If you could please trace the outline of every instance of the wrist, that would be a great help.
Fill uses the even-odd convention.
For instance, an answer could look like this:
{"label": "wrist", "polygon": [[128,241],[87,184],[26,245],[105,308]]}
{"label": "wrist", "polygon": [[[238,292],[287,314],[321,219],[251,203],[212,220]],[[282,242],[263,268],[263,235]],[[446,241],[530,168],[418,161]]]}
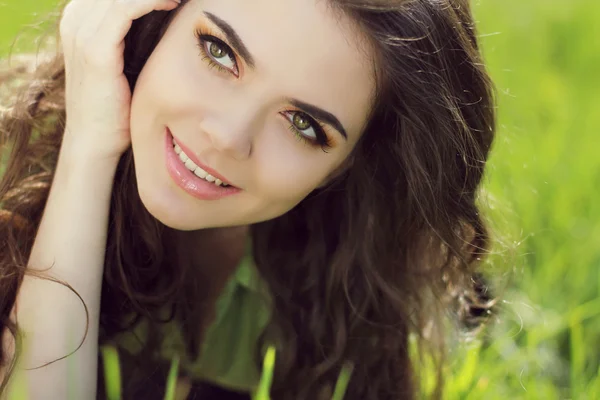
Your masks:
{"label": "wrist", "polygon": [[54,179],[70,186],[74,184],[78,186],[82,184],[96,191],[105,188],[110,190],[119,161],[120,157],[116,155],[112,156],[103,155],[91,146],[87,146],[82,143],[75,142],[66,138],[63,141],[60,151]]}
{"label": "wrist", "polygon": [[124,151],[108,150],[104,143],[89,140],[91,135],[86,136],[73,134],[71,129],[67,127],[64,132],[62,142],[60,153],[63,157],[86,166],[87,165],[91,166],[99,164],[105,167],[116,167]]}

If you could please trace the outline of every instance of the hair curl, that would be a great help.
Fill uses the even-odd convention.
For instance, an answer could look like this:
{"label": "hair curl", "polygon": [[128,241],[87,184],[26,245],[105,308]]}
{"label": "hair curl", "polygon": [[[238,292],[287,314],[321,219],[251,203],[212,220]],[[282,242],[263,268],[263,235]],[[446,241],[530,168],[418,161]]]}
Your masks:
{"label": "hair curl", "polygon": [[[440,397],[443,381],[441,370],[445,357],[445,320],[460,321],[468,328],[478,327],[493,305],[477,267],[488,246],[489,238],[475,202],[495,130],[495,116],[492,85],[483,65],[468,0],[331,0],[331,9],[351,17],[368,39],[373,51],[378,93],[370,121],[349,159],[349,167],[327,187],[316,190],[284,216],[251,226],[253,253],[259,271],[273,294],[273,317],[256,350],[256,363],[260,363],[262,343],[276,338],[278,354],[272,391],[274,399],[320,398],[332,388],[344,363],[355,364],[346,399],[413,399],[419,393],[417,359],[411,360],[409,337],[414,334],[422,352],[430,354],[437,363],[438,387],[433,397]],[[11,106],[0,109],[0,148],[8,157],[0,184],[0,292],[0,328],[17,334],[10,315],[48,195],[62,139],[65,117],[64,95],[65,73],[60,53],[32,72],[16,67],[0,75],[5,87],[0,92]],[[101,310],[101,342],[108,342],[118,333],[131,328],[142,317],[151,319],[151,334],[143,354],[149,358],[160,343],[160,310],[170,304],[173,318],[181,322],[190,355],[197,356],[201,339],[196,322],[206,311],[203,300],[196,295],[205,281],[168,251],[175,232],[156,221],[143,206],[137,192],[131,149],[127,150],[118,165],[112,197]],[[134,22],[126,38],[125,71],[132,89],[143,66],[174,16],[175,12],[154,12]],[[10,363],[0,349],[0,360]],[[20,82],[17,88],[9,86],[9,82]]]}

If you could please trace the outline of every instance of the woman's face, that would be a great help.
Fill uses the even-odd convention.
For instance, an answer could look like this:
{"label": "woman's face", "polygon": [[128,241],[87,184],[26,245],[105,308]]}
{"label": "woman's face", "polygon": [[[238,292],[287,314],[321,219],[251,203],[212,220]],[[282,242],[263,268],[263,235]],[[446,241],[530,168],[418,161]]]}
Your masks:
{"label": "woman's face", "polygon": [[[339,171],[355,145],[367,121],[375,90],[371,56],[356,27],[348,20],[333,13],[327,3],[314,0],[190,0],[178,13],[140,74],[133,96],[131,114],[131,135],[138,189],[144,205],[154,217],[171,228],[184,230],[245,225],[274,218],[287,212]],[[232,186],[224,187],[220,180],[209,181],[220,176]]]}

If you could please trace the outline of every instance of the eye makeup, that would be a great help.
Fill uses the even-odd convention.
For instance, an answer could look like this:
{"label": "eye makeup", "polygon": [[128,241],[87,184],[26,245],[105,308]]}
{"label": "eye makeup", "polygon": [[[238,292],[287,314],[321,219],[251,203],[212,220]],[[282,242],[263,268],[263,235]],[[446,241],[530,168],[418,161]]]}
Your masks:
{"label": "eye makeup", "polygon": [[[237,56],[233,50],[223,39],[219,38],[217,33],[205,28],[199,28],[195,30],[195,35],[202,58],[211,69],[215,69],[220,73],[230,74],[237,78],[241,75]],[[288,129],[301,141],[314,147],[319,147],[325,152],[332,147],[329,137],[325,132],[324,125],[303,111],[297,110],[287,110],[280,113],[286,120],[289,124]],[[308,122],[309,127],[303,129],[297,126],[298,117],[301,121]],[[228,58],[233,65],[230,67],[223,64],[220,60],[225,57]],[[314,135],[308,135],[304,132],[310,129],[314,130]]]}
{"label": "eye makeup", "polygon": [[[290,123],[289,128],[291,132],[295,134],[298,139],[315,146],[319,146],[325,152],[332,147],[331,142],[328,136],[325,132],[325,128],[321,123],[302,111],[295,110],[293,111],[285,111],[281,113],[286,119]],[[296,125],[297,118],[303,119],[307,121],[309,125],[309,128],[302,129]],[[314,132],[314,136],[307,135],[303,132],[311,128]]]}
{"label": "eye makeup", "polygon": [[[210,32],[197,29],[195,32],[195,36],[203,59],[211,68],[215,68],[221,72],[229,73],[233,74],[236,78],[239,77],[239,70],[236,56],[232,49],[222,40]],[[232,69],[229,68],[223,65],[217,58],[229,57],[234,65]],[[213,54],[213,51],[222,52],[221,57]]]}

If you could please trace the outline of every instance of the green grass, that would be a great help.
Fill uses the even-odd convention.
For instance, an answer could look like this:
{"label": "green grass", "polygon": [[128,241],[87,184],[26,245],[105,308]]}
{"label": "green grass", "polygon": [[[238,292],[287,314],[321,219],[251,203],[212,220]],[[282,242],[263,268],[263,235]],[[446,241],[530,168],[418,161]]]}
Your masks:
{"label": "green grass", "polygon": [[[108,400],[121,400],[121,388],[120,369],[118,353],[114,347],[106,346],[101,349],[104,361],[105,375],[105,383]],[[267,350],[264,358],[262,375],[260,381],[257,391],[251,395],[252,400],[272,400],[269,393],[271,387],[276,355],[274,347],[270,346]],[[172,360],[171,367],[167,379],[167,386],[164,400],[175,400],[175,390],[178,376],[179,360],[177,356]],[[332,400],[342,400],[345,394],[347,385],[351,375],[352,366],[345,366],[340,375],[333,394]]]}
{"label": "green grass", "polygon": [[[456,349],[446,374],[448,382],[445,394],[447,399],[600,399],[600,192],[597,188],[600,183],[600,111],[600,23],[600,2],[589,0],[479,0],[475,7],[485,57],[498,89],[499,128],[485,183],[486,194],[481,200],[495,238],[494,254],[485,265],[509,283],[501,305],[502,311],[490,337]],[[8,0],[7,6],[0,6],[0,48],[7,45],[22,24],[33,19],[26,16],[38,7],[41,12],[50,9],[51,1]]]}
{"label": "green grass", "polygon": [[[104,365],[105,382],[107,399],[110,400],[117,400],[121,399],[121,378],[119,358],[117,348],[106,346],[101,349]],[[175,360],[173,364],[175,365]]]}
{"label": "green grass", "polygon": [[55,4],[59,1],[41,0],[0,0],[0,56],[7,54],[10,46],[15,42],[15,52],[34,49],[39,35],[48,30],[48,24],[44,22],[40,23],[49,13],[56,10]]}

